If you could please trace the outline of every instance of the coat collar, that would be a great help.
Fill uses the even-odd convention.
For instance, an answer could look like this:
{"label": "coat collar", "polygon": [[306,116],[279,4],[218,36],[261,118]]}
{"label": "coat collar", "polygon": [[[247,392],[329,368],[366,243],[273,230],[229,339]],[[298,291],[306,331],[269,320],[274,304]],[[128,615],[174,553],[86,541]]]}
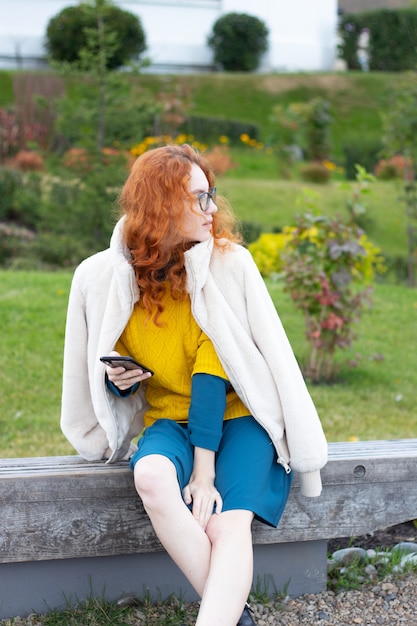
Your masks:
{"label": "coat collar", "polygon": [[136,282],[135,275],[132,265],[130,264],[131,254],[124,241],[123,232],[125,217],[123,216],[117,223],[114,229],[110,243],[110,252],[111,260],[118,289],[121,304],[125,303],[127,306],[132,300],[136,303],[139,299],[139,289]]}
{"label": "coat collar", "polygon": [[212,237],[204,242],[198,243],[185,253],[185,266],[187,277],[187,291],[191,293],[202,289],[206,282],[208,276],[210,263],[214,246],[214,241]]}

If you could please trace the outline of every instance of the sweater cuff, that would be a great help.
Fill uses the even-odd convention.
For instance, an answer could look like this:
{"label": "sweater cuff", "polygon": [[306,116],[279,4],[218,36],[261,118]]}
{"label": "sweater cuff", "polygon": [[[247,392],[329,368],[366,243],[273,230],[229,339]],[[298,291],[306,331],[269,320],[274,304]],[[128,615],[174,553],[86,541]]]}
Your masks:
{"label": "sweater cuff", "polygon": [[303,496],[310,497],[317,497],[321,494],[322,488],[322,484],[320,472],[319,470],[312,472],[308,472],[299,474],[300,478],[300,491]]}
{"label": "sweater cuff", "polygon": [[207,429],[194,425],[190,427],[190,424],[188,430],[189,430],[190,440],[193,446],[217,452],[219,447],[222,434],[221,430],[216,432],[211,429]]}
{"label": "sweater cuff", "polygon": [[224,379],[216,376],[202,373],[193,374],[192,383],[191,401],[188,418],[188,429],[191,443],[196,447],[217,451],[220,444],[222,434],[224,414],[226,406],[226,390],[228,382]]}

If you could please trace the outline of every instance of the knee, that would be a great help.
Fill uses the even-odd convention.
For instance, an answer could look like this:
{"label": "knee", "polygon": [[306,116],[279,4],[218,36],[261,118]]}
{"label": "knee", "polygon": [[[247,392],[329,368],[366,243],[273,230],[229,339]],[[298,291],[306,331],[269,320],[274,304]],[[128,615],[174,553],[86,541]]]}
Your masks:
{"label": "knee", "polygon": [[206,529],[206,532],[212,544],[223,542],[232,542],[236,541],[239,543],[245,540],[252,541],[251,526],[253,518],[253,513],[245,510],[237,510],[235,511],[227,511],[218,515],[212,515]]}
{"label": "knee", "polygon": [[172,465],[168,459],[162,458],[156,455],[149,455],[139,460],[136,464],[134,470],[134,482],[136,490],[142,500],[145,507],[157,505],[158,501],[166,499],[166,491],[170,482],[169,478],[171,471],[170,465]]}

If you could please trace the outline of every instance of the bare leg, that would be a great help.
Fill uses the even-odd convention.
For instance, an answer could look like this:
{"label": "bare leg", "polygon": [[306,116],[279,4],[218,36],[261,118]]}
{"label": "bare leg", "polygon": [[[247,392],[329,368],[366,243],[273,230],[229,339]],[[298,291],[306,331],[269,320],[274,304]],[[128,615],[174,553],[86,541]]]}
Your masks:
{"label": "bare leg", "polygon": [[222,513],[218,516],[214,515],[208,524],[207,531],[212,547],[209,573],[202,598],[201,606],[196,625],[201,626],[235,626],[239,619],[250,591],[253,575],[253,554],[251,528],[254,513],[244,510],[235,510]]}
{"label": "bare leg", "polygon": [[190,582],[201,598],[204,590],[210,566],[211,544],[207,535],[192,515],[190,511],[183,501],[177,479],[175,467],[169,459],[161,455],[148,455],[138,461],[134,470],[135,486],[153,526],[154,530],[165,549]]}
{"label": "bare leg", "polygon": [[229,511],[212,516],[205,532],[183,501],[173,463],[163,455],[149,455],[139,460],[134,469],[135,486],[158,537],[168,553],[187,578],[202,599],[196,626],[236,626],[250,591],[253,574],[253,557],[251,527],[253,516],[252,512],[244,510]]}

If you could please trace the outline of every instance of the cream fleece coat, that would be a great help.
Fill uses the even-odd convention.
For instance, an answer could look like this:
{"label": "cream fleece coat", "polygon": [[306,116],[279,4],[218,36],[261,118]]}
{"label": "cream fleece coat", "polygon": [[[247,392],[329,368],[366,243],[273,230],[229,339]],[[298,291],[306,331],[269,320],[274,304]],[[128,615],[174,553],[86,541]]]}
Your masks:
{"label": "cream fleece coat", "polygon": [[[290,468],[300,473],[301,492],[307,496],[318,496],[321,491],[320,469],[327,463],[327,444],[319,418],[286,335],[264,282],[249,252],[242,246],[234,245],[226,251],[216,248],[212,239],[192,247],[186,254],[187,289],[190,295],[192,311],[199,326],[210,338],[236,392],[255,418],[267,431],[277,451],[279,461],[288,472]],[[147,407],[143,390],[127,398],[118,398],[106,388],[105,371],[99,357],[112,351],[140,296],[132,268],[128,261],[130,255],[123,241],[123,217],[115,227],[109,249],[96,254],[82,262],[75,272],[70,293],[67,317],[64,359],[61,425],[63,432],[81,456],[91,461],[107,458],[112,462],[128,457],[135,449],[131,441],[143,429],[143,414]]]}

